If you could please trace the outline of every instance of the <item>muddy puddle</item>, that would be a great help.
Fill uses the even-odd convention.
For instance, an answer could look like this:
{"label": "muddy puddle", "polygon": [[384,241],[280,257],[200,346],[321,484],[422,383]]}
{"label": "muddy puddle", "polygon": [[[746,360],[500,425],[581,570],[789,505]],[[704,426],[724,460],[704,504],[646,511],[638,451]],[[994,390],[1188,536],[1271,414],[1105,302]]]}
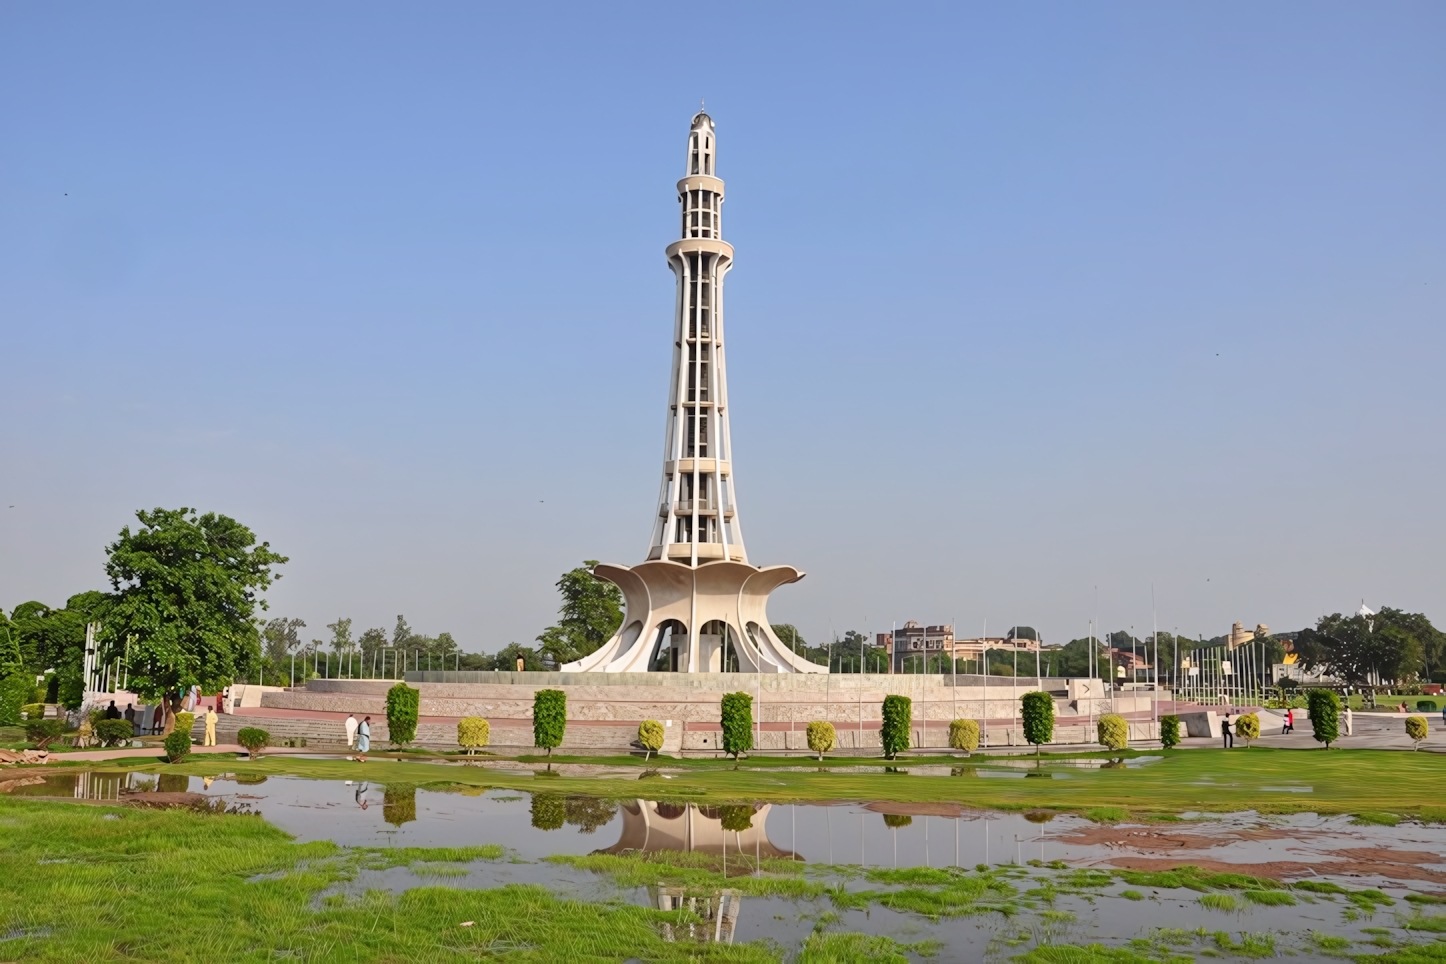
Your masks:
{"label": "muddy puddle", "polygon": [[[672,911],[686,906],[707,923],[679,924],[678,940],[774,940],[786,948],[798,948],[822,917],[839,917],[834,928],[884,935],[906,943],[936,942],[937,959],[1006,960],[1043,943],[1126,945],[1193,957],[1333,959],[1446,935],[1446,912],[1432,903],[1446,893],[1446,828],[1407,821],[1393,827],[1355,824],[1349,816],[1186,813],[1177,823],[1107,824],[1042,810],[1025,813],[985,812],[957,804],[847,803],[716,807],[642,799],[603,800],[583,796],[476,788],[454,791],[289,777],[209,776],[94,771],[27,776],[2,791],[8,794],[123,802],[153,794],[195,793],[249,809],[303,841],[324,839],[364,847],[501,845],[508,856],[438,870],[420,866],[364,870],[340,892],[435,886],[481,888],[511,883],[537,883],[560,895],[585,900],[625,900]],[[705,854],[730,879],[745,883],[771,860],[805,865],[803,874],[843,893],[872,893],[856,908],[846,898],[750,896],[745,886],[702,892],[620,885],[610,875],[564,862],[596,854],[666,859],[669,853]],[[914,886],[895,874],[923,870],[930,887],[968,875],[997,875],[1004,905],[980,905],[965,912],[924,913],[878,896]],[[1314,887],[1209,893],[1151,875],[1184,865]],[[1131,886],[1129,872],[1148,884]]]}

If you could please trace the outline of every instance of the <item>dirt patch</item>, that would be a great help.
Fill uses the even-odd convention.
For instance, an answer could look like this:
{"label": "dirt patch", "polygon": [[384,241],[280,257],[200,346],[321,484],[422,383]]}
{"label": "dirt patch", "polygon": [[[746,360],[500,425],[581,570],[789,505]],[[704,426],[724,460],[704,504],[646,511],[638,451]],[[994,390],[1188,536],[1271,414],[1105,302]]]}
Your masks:
{"label": "dirt patch", "polygon": [[864,805],[865,810],[882,814],[905,816],[932,816],[946,818],[958,818],[974,813],[960,805],[946,802],[921,803],[872,802]]}
{"label": "dirt patch", "polygon": [[1174,827],[1122,827],[1102,825],[1075,828],[1054,836],[1053,840],[1065,844],[1083,846],[1102,846],[1140,850],[1154,850],[1170,852],[1204,850],[1232,843],[1284,839],[1300,839],[1303,831],[1271,827],[1237,828],[1226,829],[1211,827],[1209,833],[1194,832]]}
{"label": "dirt patch", "polygon": [[[1284,881],[1319,876],[1383,878],[1392,880],[1446,883],[1446,871],[1429,869],[1414,862],[1360,859],[1317,862],[1281,861],[1246,863],[1191,859],[1190,864],[1211,872],[1245,874]],[[1105,858],[1102,864],[1123,869],[1147,871],[1169,871],[1181,865],[1180,859],[1131,856]],[[1440,856],[1429,855],[1433,861],[1440,861]],[[1385,854],[1394,854],[1389,851],[1380,851]]]}

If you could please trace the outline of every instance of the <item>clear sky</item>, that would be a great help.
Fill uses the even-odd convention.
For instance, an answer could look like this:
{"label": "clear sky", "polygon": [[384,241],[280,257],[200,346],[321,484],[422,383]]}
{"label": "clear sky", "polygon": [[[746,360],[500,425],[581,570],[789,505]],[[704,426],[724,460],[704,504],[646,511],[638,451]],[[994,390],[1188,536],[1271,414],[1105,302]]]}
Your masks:
{"label": "clear sky", "polygon": [[422,633],[452,632],[469,651],[529,641],[555,616],[557,575],[586,558],[633,564],[644,556],[659,479],[674,293],[662,250],[674,237],[685,133],[702,96],[717,123],[729,238],[738,250],[727,301],[735,473],[751,560],[798,565],[809,577],[776,593],[769,613],[815,639],[911,618],[997,632],[1016,622],[1039,625],[1048,643],[1084,634],[1089,619],[1148,632],[1153,585],[1160,627],[1213,637],[1237,619],[1288,630],[1365,601],[1446,616],[1446,7],[1439,3],[715,4],[313,4],[3,4],[0,16],[0,607],[103,587],[104,546],[139,508],[187,505],[234,515],[292,559],[271,595],[272,613],[305,618],[309,639],[340,614],[389,629],[400,612]]}

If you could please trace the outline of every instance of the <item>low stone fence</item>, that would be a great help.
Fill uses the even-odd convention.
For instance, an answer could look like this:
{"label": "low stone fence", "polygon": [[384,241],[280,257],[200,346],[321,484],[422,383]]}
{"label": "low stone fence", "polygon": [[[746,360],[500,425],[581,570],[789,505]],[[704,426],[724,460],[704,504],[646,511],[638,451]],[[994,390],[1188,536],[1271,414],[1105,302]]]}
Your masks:
{"label": "low stone fence", "polygon": [[[531,712],[534,693],[543,688],[561,689],[568,694],[568,725],[561,750],[571,752],[628,752],[643,719],[664,722],[664,752],[720,752],[720,702],[724,693],[742,691],[754,696],[757,750],[807,752],[805,730],[811,720],[828,720],[836,726],[840,752],[878,753],[882,699],[889,694],[908,695],[913,702],[913,748],[947,750],[948,722],[959,717],[981,721],[982,746],[1026,746],[1017,714],[1022,693],[1041,689],[1054,695],[1058,718],[1054,744],[1094,743],[1093,715],[1111,711],[1113,701],[1125,714],[1147,715],[1150,702],[1134,693],[1116,701],[1105,698],[1070,700],[1068,680],[869,674],[800,675],[710,674],[624,674],[420,672],[407,674],[407,683],[420,691],[419,745],[455,748],[457,719],[481,715],[491,723],[491,746],[510,751],[532,748]],[[341,722],[347,714],[372,717],[373,744],[385,745],[385,695],[395,680],[311,680],[304,689],[263,693],[260,709],[231,718],[272,730],[285,720],[287,737],[314,727],[316,742],[343,743]],[[1131,720],[1131,740],[1157,740],[1158,726],[1146,718]]]}

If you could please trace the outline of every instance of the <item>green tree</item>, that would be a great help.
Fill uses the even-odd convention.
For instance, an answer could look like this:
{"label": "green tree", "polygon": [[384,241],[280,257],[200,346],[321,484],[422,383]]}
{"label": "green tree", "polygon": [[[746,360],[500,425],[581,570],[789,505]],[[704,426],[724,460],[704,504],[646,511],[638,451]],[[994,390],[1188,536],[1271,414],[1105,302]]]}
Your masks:
{"label": "green tree", "polygon": [[1180,741],[1180,720],[1178,716],[1172,715],[1167,715],[1160,718],[1160,737],[1163,749],[1170,749],[1178,745]]}
{"label": "green tree", "polygon": [[1332,691],[1320,688],[1311,688],[1307,695],[1307,710],[1313,733],[1313,738],[1318,742],[1324,743],[1327,750],[1339,737],[1339,718],[1341,703],[1339,696]]}
{"label": "green tree", "polygon": [[638,734],[638,741],[646,751],[645,761],[650,759],[651,753],[661,751],[664,741],[664,726],[656,720],[643,720],[639,727]]}
{"label": "green tree", "polygon": [[977,721],[970,719],[956,719],[951,722],[949,730],[949,746],[953,749],[960,750],[971,753],[978,748],[980,740],[980,727]]}
{"label": "green tree", "polygon": [[1037,756],[1041,745],[1052,741],[1055,719],[1053,698],[1047,692],[1028,692],[1021,697],[1024,735],[1028,743],[1035,744]]}
{"label": "green tree", "polygon": [[722,739],[724,752],[733,755],[736,763],[741,753],[752,750],[753,744],[752,696],[745,692],[725,693],[720,702],[720,719],[722,727]]}
{"label": "green tree", "polygon": [[1423,614],[1413,614],[1384,606],[1375,616],[1333,614],[1319,619],[1315,628],[1301,631],[1295,647],[1300,662],[1310,669],[1321,669],[1349,684],[1369,684],[1379,681],[1404,681],[1422,673],[1429,674],[1440,662],[1446,641]]}
{"label": "green tree", "polygon": [[809,749],[817,753],[819,762],[822,762],[824,753],[835,749],[837,741],[835,727],[830,721],[813,721],[808,724],[806,732],[806,738]]}
{"label": "green tree", "polygon": [[535,692],[534,698],[533,723],[535,747],[546,749],[549,759],[553,749],[560,746],[564,736],[566,724],[566,691],[551,689],[543,689]]}
{"label": "green tree", "polygon": [[881,740],[884,756],[889,759],[895,759],[898,753],[909,748],[912,717],[912,703],[909,697],[898,695],[889,695],[884,698],[882,706]]}
{"label": "green tree", "polygon": [[327,624],[326,628],[332,632],[332,637],[329,643],[330,648],[333,653],[339,656],[350,654],[356,649],[356,643],[352,636],[352,619],[339,617],[334,623]]}
{"label": "green tree", "polygon": [[771,624],[772,631],[786,647],[797,654],[803,655],[807,653],[807,643],[793,624]]}
{"label": "green tree", "polygon": [[419,718],[420,691],[402,682],[397,682],[387,693],[386,704],[389,738],[392,745],[401,746],[414,742]]}
{"label": "green tree", "polygon": [[538,651],[513,642],[502,649],[493,657],[484,657],[484,665],[480,665],[478,669],[488,669],[500,671],[516,671],[518,658],[523,659],[523,671],[532,672],[545,671],[547,667]]}
{"label": "green tree", "polygon": [[385,676],[382,672],[382,655],[389,645],[385,631],[380,628],[369,628],[362,633],[358,640],[358,647],[360,651],[361,669],[364,676]]}
{"label": "green tree", "polygon": [[288,561],[239,522],[213,512],[198,516],[191,508],[138,510],[139,527],[133,532],[128,525],[108,548],[106,571],[114,591],[99,638],[106,658],[119,657],[129,649],[129,687],[144,699],[166,699],[168,722],[179,705],[181,691],[194,684],[211,693],[229,684],[261,658],[256,614],[267,607],[261,595],[277,577],[271,569]]}
{"label": "green tree", "polygon": [[622,596],[618,587],[595,576],[591,570],[600,563],[596,560],[585,560],[583,565],[562,575],[556,585],[563,599],[558,623],[546,629],[537,637],[540,651],[558,665],[576,660],[593,652],[610,639],[622,623]]}
{"label": "green tree", "polygon": [[102,621],[111,598],[105,593],[90,591],[71,596],[63,609],[54,609],[42,603],[33,601],[21,604],[12,612],[11,631],[20,649],[22,662],[28,671],[38,676],[52,669],[57,701],[71,710],[80,708],[84,696],[82,679],[86,630],[87,623]]}
{"label": "green tree", "polygon": [[303,644],[297,631],[307,626],[303,619],[295,618],[278,617],[267,621],[261,633],[264,653],[276,668],[280,669],[289,659],[290,655],[298,651]]}

